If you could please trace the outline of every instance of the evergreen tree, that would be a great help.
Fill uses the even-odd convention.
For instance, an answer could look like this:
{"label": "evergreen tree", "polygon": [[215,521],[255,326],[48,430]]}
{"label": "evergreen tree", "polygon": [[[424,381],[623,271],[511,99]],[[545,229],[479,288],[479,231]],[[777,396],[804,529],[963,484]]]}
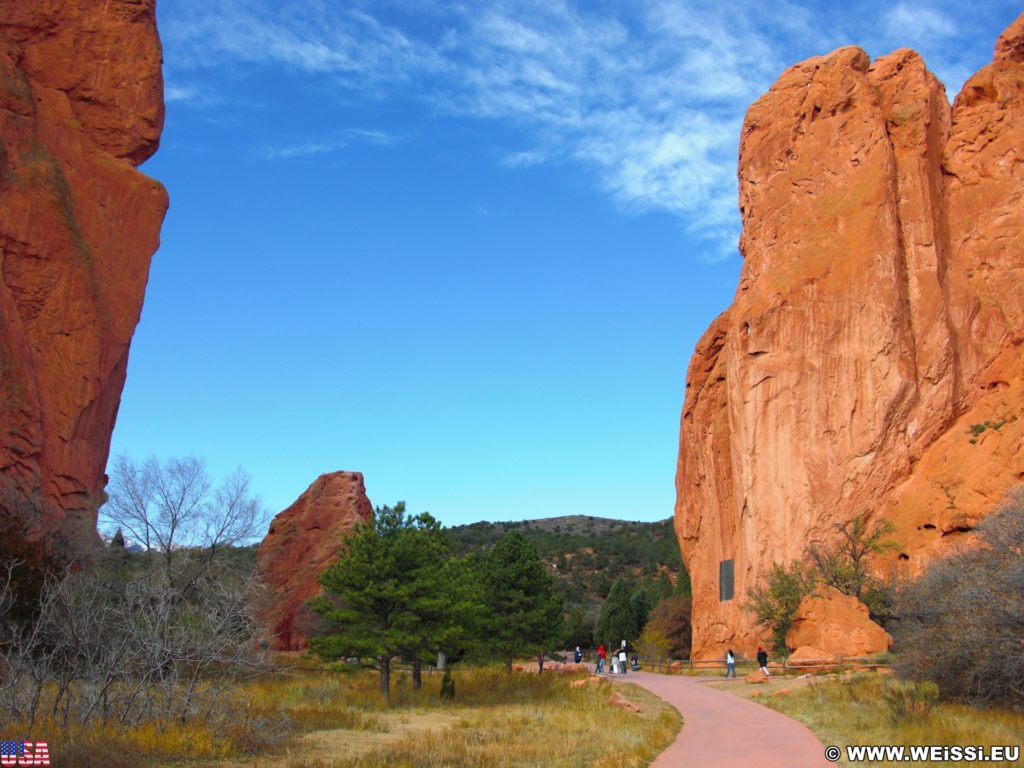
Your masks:
{"label": "evergreen tree", "polygon": [[636,624],[635,629],[631,636],[636,638],[642,632],[647,623],[652,611],[659,601],[670,594],[671,586],[667,584],[669,591],[663,593],[664,583],[652,578],[644,578],[633,591],[630,597]]}
{"label": "evergreen tree", "polygon": [[674,596],[692,596],[692,586],[690,576],[684,564],[677,577],[673,592]]}
{"label": "evergreen tree", "polygon": [[637,616],[632,598],[633,590],[629,582],[619,576],[613,585],[600,611],[594,633],[595,643],[603,643],[609,648],[618,649],[622,640],[633,641],[639,636]]}
{"label": "evergreen tree", "polygon": [[569,612],[566,618],[563,645],[569,649],[579,645],[583,649],[589,649],[594,632],[594,617],[586,613],[583,609],[578,608]]}
{"label": "evergreen tree", "polygon": [[481,620],[482,647],[496,657],[504,659],[507,671],[511,671],[513,655],[539,651],[561,640],[561,605],[554,593],[553,578],[540,558],[535,547],[515,530],[500,538],[479,560],[478,569],[484,599],[485,613]]}
{"label": "evergreen tree", "polygon": [[426,532],[428,536],[418,536],[415,545],[422,548],[413,555],[421,561],[418,576],[424,587],[405,622],[411,640],[399,650],[412,665],[414,690],[421,688],[421,664],[435,660],[439,652],[443,652],[450,658],[458,658],[466,648],[474,643],[480,619],[481,592],[475,574],[467,561],[451,557],[447,540],[440,535],[441,529],[430,518],[432,524]]}
{"label": "evergreen tree", "polygon": [[311,645],[325,660],[355,656],[373,658],[380,672],[380,691],[385,699],[389,698],[391,660],[403,653],[416,660],[422,657],[440,633],[450,593],[445,587],[446,564],[450,557],[439,524],[427,512],[414,517],[406,515],[404,503],[376,508],[373,521],[358,525],[344,541],[338,561],[318,577],[327,594],[310,602],[310,607],[330,622],[332,633],[312,638]]}

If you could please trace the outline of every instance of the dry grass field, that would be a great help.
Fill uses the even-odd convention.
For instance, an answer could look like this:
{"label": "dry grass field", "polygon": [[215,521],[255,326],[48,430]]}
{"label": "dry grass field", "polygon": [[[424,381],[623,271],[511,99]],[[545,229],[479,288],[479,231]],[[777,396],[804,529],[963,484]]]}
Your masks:
{"label": "dry grass field", "polygon": [[[758,702],[804,723],[827,745],[982,745],[1021,745],[1024,740],[1024,713],[998,709],[979,709],[961,705],[931,701],[926,691],[911,684],[903,684],[890,675],[864,672],[844,675],[826,675],[800,678],[775,676],[769,683],[755,686],[742,683],[708,683],[716,688],[749,698],[756,693]],[[849,762],[844,759],[837,764],[844,766],[869,765]],[[962,765],[963,763],[929,763],[929,766]],[[872,761],[871,767],[889,764]]]}
{"label": "dry grass field", "polygon": [[643,710],[636,714],[607,706],[611,685],[605,682],[574,688],[569,684],[580,676],[557,674],[542,675],[508,674],[500,670],[470,670],[455,674],[456,700],[446,705],[439,698],[440,675],[425,677],[422,691],[412,691],[408,677],[398,676],[390,707],[384,708],[376,693],[377,677],[370,672],[346,675],[306,675],[290,681],[264,680],[246,689],[254,706],[267,711],[276,704],[284,709],[298,732],[282,748],[265,755],[212,762],[210,766],[242,768],[286,767],[359,768],[382,765],[413,768],[432,766],[511,768],[521,766],[583,767],[588,766],[644,766],[674,738],[682,722],[677,712],[637,687],[627,694]]}
{"label": "dry grass field", "polygon": [[608,705],[612,685],[606,681],[573,688],[570,683],[588,678],[574,674],[507,674],[501,668],[457,671],[455,701],[445,704],[439,697],[441,674],[424,675],[422,690],[413,691],[408,673],[394,675],[390,706],[380,700],[376,672],[283,671],[245,683],[224,694],[214,714],[135,728],[111,726],[86,732],[62,728],[58,718],[37,724],[35,739],[48,739],[54,764],[70,768],[100,765],[208,768],[350,768],[374,766],[414,767],[443,766],[454,768],[574,767],[638,768],[647,764],[677,736],[682,719],[674,709],[634,685],[615,687],[643,710],[636,714]]}

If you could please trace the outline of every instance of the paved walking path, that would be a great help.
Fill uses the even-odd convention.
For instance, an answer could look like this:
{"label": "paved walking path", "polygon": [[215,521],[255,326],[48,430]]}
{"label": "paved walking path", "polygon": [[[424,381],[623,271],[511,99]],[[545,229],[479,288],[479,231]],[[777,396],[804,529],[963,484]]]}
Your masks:
{"label": "paved walking path", "polygon": [[607,676],[614,682],[635,683],[668,702],[683,714],[684,725],[677,739],[651,764],[651,768],[824,768],[835,765],[825,759],[823,745],[814,734],[801,723],[749,700],[714,689],[685,676],[671,676],[640,672],[631,672],[623,676]]}

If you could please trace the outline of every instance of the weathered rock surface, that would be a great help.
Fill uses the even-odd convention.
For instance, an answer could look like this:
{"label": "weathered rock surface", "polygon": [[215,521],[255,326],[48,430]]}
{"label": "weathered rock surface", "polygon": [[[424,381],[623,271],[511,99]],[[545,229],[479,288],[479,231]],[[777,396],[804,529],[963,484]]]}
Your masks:
{"label": "weathered rock surface", "polygon": [[358,522],[372,519],[373,509],[365,491],[363,475],[357,472],[335,472],[322,475],[309,486],[294,503],[275,517],[257,551],[257,564],[268,590],[266,602],[261,617],[270,634],[270,647],[275,650],[302,650],[308,647],[308,633],[315,623],[315,617],[305,603],[322,591],[317,578],[337,557],[344,537]]}
{"label": "weathered rock surface", "polygon": [[843,657],[864,657],[888,651],[892,643],[892,638],[883,628],[870,619],[868,608],[854,597],[844,594],[834,587],[821,585],[801,601],[785,640],[788,648],[797,649],[808,646],[832,656]]}
{"label": "weathered rock surface", "polygon": [[105,463],[125,376],[130,342],[140,315],[152,255],[156,249],[168,199],[162,186],[135,169],[157,150],[164,114],[161,54],[153,0],[0,0],[0,481],[22,493],[37,494],[47,510],[35,533],[42,535],[79,526],[95,532],[95,509],[103,497]]}
{"label": "weathered rock surface", "polygon": [[[693,656],[717,659],[727,647],[748,649],[767,639],[739,604],[772,564],[800,558],[809,540],[828,540],[836,525],[862,515],[893,520],[900,549],[887,564],[914,575],[983,517],[1010,486],[1024,479],[1021,409],[1024,398],[1024,273],[1024,15],[999,38],[993,62],[969,80],[951,108],[942,86],[913,51],[901,50],[870,63],[864,51],[848,47],[790,68],[747,113],[741,136],[739,176],[744,264],[734,302],[705,332],[689,365],[677,476],[676,527],[693,584]],[[734,561],[735,599],[719,602],[719,563]]]}

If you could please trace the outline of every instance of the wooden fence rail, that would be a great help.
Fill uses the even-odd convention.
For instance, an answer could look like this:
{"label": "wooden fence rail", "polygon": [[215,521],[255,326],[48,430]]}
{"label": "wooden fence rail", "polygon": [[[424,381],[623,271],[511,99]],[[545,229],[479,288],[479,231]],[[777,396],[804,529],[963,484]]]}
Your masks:
{"label": "wooden fence rail", "polygon": [[[838,657],[831,659],[813,659],[791,662],[787,659],[775,662],[769,661],[769,669],[781,669],[783,674],[793,671],[806,671],[835,670],[892,668],[895,664],[895,660],[890,658],[882,659],[874,657]],[[676,671],[684,670],[691,672],[706,670],[710,673],[719,671],[723,676],[727,663],[722,659],[706,660],[684,659],[667,659],[638,659],[640,669],[644,670],[669,674]],[[736,659],[736,670],[745,669],[752,671],[760,668],[755,659]]]}
{"label": "wooden fence rail", "polygon": [[[890,668],[895,666],[895,659],[891,657],[880,659],[876,657],[839,657],[832,659],[789,661],[785,659],[775,662],[769,661],[769,669],[781,670],[783,674],[790,672],[806,672],[828,670],[860,670]],[[724,659],[703,660],[695,659],[663,659],[637,658],[640,670],[668,674],[681,672],[685,674],[704,671],[710,674],[724,674],[726,667]],[[736,658],[737,671],[744,669],[750,672],[759,668],[755,659]],[[330,672],[326,665],[321,667],[289,666],[288,671]],[[452,666],[453,673],[486,667],[478,665],[459,663]],[[392,663],[392,672],[411,672],[413,665],[405,663]],[[431,675],[439,671],[434,665],[422,665],[421,672],[425,675]],[[590,670],[594,668],[593,653],[585,655],[584,662]],[[606,665],[606,672],[610,667],[610,657]]]}

